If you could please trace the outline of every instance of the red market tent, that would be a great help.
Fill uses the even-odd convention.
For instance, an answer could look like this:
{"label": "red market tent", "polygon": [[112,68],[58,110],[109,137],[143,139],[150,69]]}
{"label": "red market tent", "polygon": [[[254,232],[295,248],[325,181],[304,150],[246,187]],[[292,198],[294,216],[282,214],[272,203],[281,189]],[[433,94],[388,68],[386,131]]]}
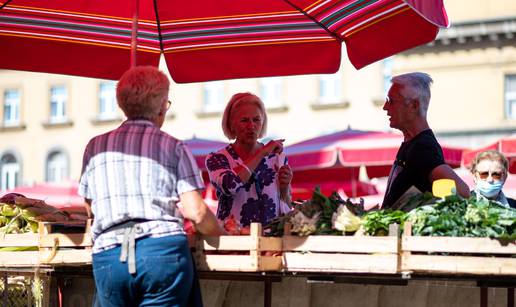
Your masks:
{"label": "red market tent", "polygon": [[[84,198],[78,195],[78,183],[75,181],[68,181],[60,183],[42,183],[29,186],[21,186],[4,192],[3,195],[10,193],[18,193],[24,195],[25,197],[43,200],[47,204],[55,207],[61,210],[72,213],[87,214],[84,205]],[[215,199],[215,192],[209,183],[203,193],[203,196],[206,202],[212,210],[216,210],[217,203]]]}
{"label": "red market tent", "polygon": [[227,146],[229,144],[223,142],[193,137],[192,139],[188,139],[183,141],[191,151],[194,157],[199,168],[204,172],[206,172],[205,160],[207,155],[213,152],[215,152]]}
{"label": "red market tent", "polygon": [[77,194],[78,184],[76,181],[71,180],[60,183],[43,183],[27,186],[21,186],[4,192],[4,194],[11,193],[19,193],[24,195],[25,197],[43,200],[47,204],[64,211],[76,213],[86,214],[83,198]]}
{"label": "red market tent", "polygon": [[484,147],[470,150],[464,152],[462,161],[462,165],[467,168],[470,168],[473,160],[477,154],[483,151],[488,150],[496,150],[502,153],[506,156],[509,161],[509,172],[516,175],[516,135],[512,135],[500,139],[495,142],[488,145]]}
{"label": "red market tent", "polygon": [[[295,173],[294,180],[317,182],[323,180],[331,180],[335,178],[346,179],[358,179],[360,165],[366,167],[369,178],[387,176],[400,146],[403,141],[403,135],[394,133],[375,131],[364,131],[348,129],[342,131],[309,139],[286,147],[285,151],[288,157],[288,161]],[[445,161],[453,167],[459,167],[463,149],[442,145]]]}
{"label": "red market tent", "polygon": [[[60,183],[42,183],[33,185],[17,187],[11,190],[5,191],[5,194],[13,192],[22,194],[29,198],[39,199],[43,200],[48,204],[65,211],[69,212],[85,214],[84,199],[77,194],[78,185],[77,181],[70,180]],[[203,177],[207,176],[205,170],[204,161],[207,154],[222,148],[228,144],[216,141],[195,138],[184,141],[190,149],[201,170],[203,170]],[[208,183],[203,195],[206,201],[211,208],[216,207],[215,195],[209,181],[204,180]]]}
{"label": "red market tent", "polygon": [[312,0],[262,0],[258,1],[210,0],[186,1],[175,0],[163,1],[141,0],[55,0],[51,1],[29,0],[0,1],[0,45],[2,49],[0,69],[9,69],[74,75],[117,80],[128,68],[137,64],[157,66],[162,53],[171,76],[178,83],[182,83],[252,77],[282,76],[298,74],[333,73],[339,69],[342,54],[341,45],[345,43],[349,59],[357,69],[405,50],[433,41],[436,37],[440,27],[447,27],[449,23],[442,0],[386,0],[364,1],[333,0],[324,2]]}

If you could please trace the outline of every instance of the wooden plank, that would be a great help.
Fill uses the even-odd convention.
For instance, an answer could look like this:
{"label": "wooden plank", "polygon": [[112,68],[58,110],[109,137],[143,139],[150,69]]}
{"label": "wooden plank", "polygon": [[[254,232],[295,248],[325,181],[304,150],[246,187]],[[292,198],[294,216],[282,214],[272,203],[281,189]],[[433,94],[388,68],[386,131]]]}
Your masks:
{"label": "wooden plank", "polygon": [[199,239],[198,246],[205,250],[228,250],[241,251],[258,250],[258,238],[253,238],[250,236],[200,236]]}
{"label": "wooden plank", "polygon": [[427,255],[415,255],[411,254],[402,258],[402,271],[409,271],[431,273],[473,274],[506,275],[516,275],[516,258],[488,257],[453,256]]}
{"label": "wooden plank", "polygon": [[200,269],[200,270],[221,271],[235,271],[252,272],[257,271],[258,267],[257,259],[255,259],[248,255],[211,255],[204,255],[199,259],[197,259],[197,263]]}
{"label": "wooden plank", "polygon": [[258,270],[261,271],[281,271],[283,267],[282,262],[283,264],[283,260],[281,256],[259,256],[258,261]]}
{"label": "wooden plank", "polygon": [[397,264],[398,258],[397,254],[375,254],[369,255],[355,254],[307,253],[287,252],[283,254],[283,266],[284,270],[289,271],[327,272],[343,272],[366,273],[397,273]]}
{"label": "wooden plank", "polygon": [[13,267],[30,266],[34,266],[39,264],[39,251],[22,251],[18,252],[0,252],[0,267]]}
{"label": "wooden plank", "polygon": [[43,264],[52,264],[56,265],[63,264],[61,265],[70,264],[92,264],[92,255],[91,250],[81,249],[71,249],[69,250],[57,250],[53,256],[51,251],[45,251],[39,253],[39,262]]}
{"label": "wooden plank", "polygon": [[39,235],[38,234],[30,233],[25,233],[21,234],[8,234],[4,235],[0,234],[0,247],[13,247],[34,246],[38,246],[38,239]]}
{"label": "wooden plank", "polygon": [[435,252],[470,253],[495,254],[516,254],[516,241],[505,242],[494,239],[486,238],[445,237],[402,236],[402,251]]}
{"label": "wooden plank", "polygon": [[92,247],[92,241],[90,233],[74,233],[66,234],[57,233],[53,234],[41,235],[39,245],[41,247],[54,247],[54,241],[57,237],[59,247]]}
{"label": "wooden plank", "polygon": [[276,237],[259,237],[258,240],[258,246],[257,250],[262,251],[282,251],[283,249],[283,242],[282,238]]}
{"label": "wooden plank", "polygon": [[282,238],[266,237],[238,236],[219,236],[221,237],[213,236],[200,236],[199,238],[202,249],[206,250],[235,251],[248,251],[252,250],[271,251],[282,251]]}
{"label": "wooden plank", "polygon": [[247,255],[206,255],[199,260],[197,260],[197,263],[199,270],[210,271],[222,271],[245,272],[268,271],[280,271],[282,267],[282,258],[279,256],[261,256],[255,257]]}
{"label": "wooden plank", "polygon": [[398,253],[398,238],[393,236],[385,237],[373,237],[365,236],[361,237],[349,236],[309,236],[305,237],[293,236],[283,236],[283,251],[300,251],[321,252],[364,253]]}

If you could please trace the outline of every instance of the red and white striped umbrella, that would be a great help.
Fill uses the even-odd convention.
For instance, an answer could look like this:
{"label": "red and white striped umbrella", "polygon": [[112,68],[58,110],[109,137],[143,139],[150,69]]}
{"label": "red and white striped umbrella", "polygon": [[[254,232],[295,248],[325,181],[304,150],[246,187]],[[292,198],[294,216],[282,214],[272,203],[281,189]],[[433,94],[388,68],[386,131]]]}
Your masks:
{"label": "red and white striped umbrella", "polygon": [[311,0],[198,0],[194,1],[174,0],[161,1],[143,0],[54,0],[50,1],[32,0],[0,0],[0,44],[2,51],[0,58],[0,69],[9,69],[66,74],[116,80],[130,67],[136,65],[158,65],[160,54],[164,55],[171,76],[178,83],[253,77],[278,76],[315,73],[333,73],[339,69],[341,58],[341,44],[345,43],[349,59],[357,69],[405,50],[433,41],[436,37],[440,27],[447,27],[449,23],[442,0],[329,0],[325,1]]}
{"label": "red and white striped umbrella", "polygon": [[[364,131],[348,129],[334,133],[313,138],[289,146],[285,149],[290,165],[295,172],[304,171],[308,172],[310,176],[316,176],[321,179],[330,177],[344,171],[351,172],[351,178],[358,178],[358,167],[366,166],[369,177],[378,177],[387,176],[403,139],[402,134],[374,131]],[[445,161],[453,167],[459,167],[463,149],[442,145]],[[319,172],[326,169],[324,173]]]}
{"label": "red and white striped umbrella", "polygon": [[464,152],[462,161],[462,165],[467,168],[470,168],[473,160],[477,154],[483,151],[490,150],[496,150],[500,152],[506,156],[509,161],[509,172],[516,175],[516,134],[506,137],[500,139],[495,142],[483,147],[466,151]]}

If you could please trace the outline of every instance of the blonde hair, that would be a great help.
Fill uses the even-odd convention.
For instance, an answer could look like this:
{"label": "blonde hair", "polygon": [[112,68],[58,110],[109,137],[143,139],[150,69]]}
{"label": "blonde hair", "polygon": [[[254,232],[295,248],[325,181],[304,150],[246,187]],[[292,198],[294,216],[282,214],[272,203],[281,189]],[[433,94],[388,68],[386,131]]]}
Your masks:
{"label": "blonde hair", "polygon": [[225,108],[222,119],[222,127],[224,135],[230,140],[236,139],[236,136],[232,130],[231,123],[231,118],[232,114],[236,107],[245,104],[252,104],[258,107],[261,112],[263,116],[263,122],[262,129],[257,137],[261,138],[265,135],[267,128],[267,115],[265,111],[265,107],[261,99],[257,96],[249,92],[245,92],[243,93],[238,93],[233,95],[228,103]]}
{"label": "blonde hair", "polygon": [[169,87],[170,83],[166,75],[154,66],[136,66],[126,71],[120,79],[117,85],[117,91],[116,95],[118,104],[128,119],[137,118],[153,119],[158,116],[163,106],[163,100],[168,97]]}
{"label": "blonde hair", "polygon": [[476,168],[479,163],[484,160],[498,161],[502,166],[503,168],[504,176],[506,176],[508,171],[508,161],[504,155],[500,152],[495,150],[486,150],[488,151],[484,151],[477,154],[472,162],[471,168],[471,172],[474,174],[477,170]]}

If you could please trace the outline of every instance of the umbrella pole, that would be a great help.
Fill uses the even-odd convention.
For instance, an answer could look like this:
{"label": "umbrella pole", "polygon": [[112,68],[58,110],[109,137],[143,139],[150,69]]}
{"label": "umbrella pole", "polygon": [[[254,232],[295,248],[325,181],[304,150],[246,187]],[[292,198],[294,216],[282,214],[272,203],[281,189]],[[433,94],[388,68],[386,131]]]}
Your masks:
{"label": "umbrella pole", "polygon": [[130,65],[131,67],[135,67],[137,62],[137,34],[138,30],[139,8],[139,0],[133,0],[133,6],[134,4],[133,13],[132,25],[131,36],[131,48],[130,61]]}

